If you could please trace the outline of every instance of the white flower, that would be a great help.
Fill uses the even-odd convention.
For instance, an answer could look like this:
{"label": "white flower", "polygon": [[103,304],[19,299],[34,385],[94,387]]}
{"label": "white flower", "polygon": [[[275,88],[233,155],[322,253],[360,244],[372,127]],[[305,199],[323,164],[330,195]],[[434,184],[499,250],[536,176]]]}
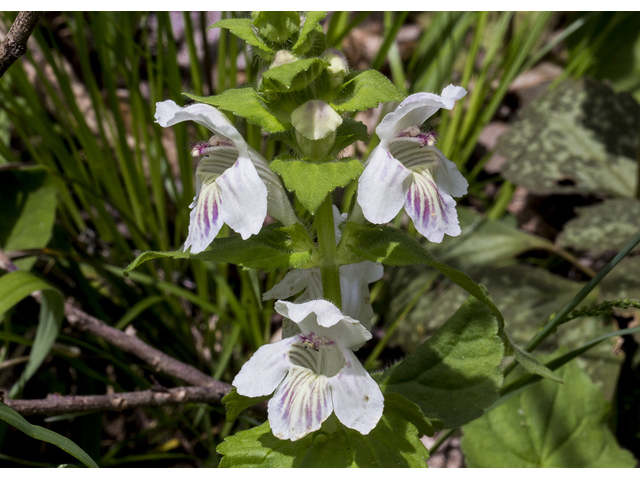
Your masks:
{"label": "white flower", "polygon": [[302,333],[275,343],[262,346],[243,367],[232,383],[240,395],[251,397],[268,395],[275,391],[268,404],[268,417],[273,434],[280,439],[297,440],[320,428],[322,423],[333,411],[341,423],[364,434],[368,433],[376,426],[382,415],[384,400],[380,389],[361,364],[353,352],[363,345],[372,336],[358,321],[346,316],[333,304],[324,300],[315,300],[302,304],[278,301],[275,306],[276,311],[297,323]]}
{"label": "white flower", "polygon": [[[382,278],[384,268],[381,264],[369,261],[365,261],[355,264],[343,265],[339,267],[342,307],[342,311],[345,315],[358,320],[367,330],[371,330],[371,321],[373,314],[369,289],[368,285]],[[295,304],[324,298],[320,269],[315,267],[310,269],[296,269],[288,272],[280,282],[268,291],[263,294],[263,300],[278,299],[283,300],[305,290],[296,300]],[[336,243],[340,241],[342,233],[338,227],[346,218],[346,214],[340,215],[337,208],[333,206]],[[283,326],[283,337],[288,337],[298,332],[296,327],[286,322]]]}
{"label": "white flower", "polygon": [[204,104],[195,104],[181,108],[172,100],[156,103],[156,121],[165,128],[184,121],[193,121],[204,126],[215,134],[210,140],[195,145],[191,154],[203,157],[196,169],[196,194],[191,206],[189,233],[183,250],[191,247],[191,253],[201,252],[213,241],[224,222],[245,239],[259,232],[268,213],[288,226],[298,221],[278,178],[269,168],[267,161],[248,145],[236,129],[223,114],[214,107]]}
{"label": "white flower", "polygon": [[365,218],[373,223],[386,223],[392,220],[403,206],[419,232],[432,242],[441,243],[445,233],[452,236],[460,235],[460,230],[453,196],[458,197],[466,194],[468,183],[458,170],[454,163],[447,159],[435,145],[435,134],[422,132],[419,127],[440,108],[450,109],[467,93],[465,88],[449,85],[443,91],[441,96],[429,93],[417,93],[406,98],[395,111],[385,116],[376,129],[381,141],[367,161],[365,169],[359,180],[357,200],[362,209]]}

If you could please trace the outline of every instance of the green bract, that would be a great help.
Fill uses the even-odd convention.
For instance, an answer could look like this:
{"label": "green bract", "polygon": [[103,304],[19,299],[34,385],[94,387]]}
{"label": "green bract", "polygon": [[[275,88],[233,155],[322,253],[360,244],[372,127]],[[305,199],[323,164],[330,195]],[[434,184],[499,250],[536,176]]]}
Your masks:
{"label": "green bract", "polygon": [[287,129],[286,125],[281,122],[267,107],[264,101],[253,88],[248,87],[224,91],[222,94],[206,97],[185,93],[184,95],[198,102],[215,106],[222,110],[230,111],[236,115],[246,118],[248,122],[262,127],[265,132],[281,132]]}
{"label": "green bract", "polygon": [[337,112],[346,112],[360,110],[365,110],[369,108],[376,107],[380,103],[403,100],[405,96],[389,79],[380,73],[374,70],[369,70],[361,72],[355,72],[347,76],[337,97],[332,101],[331,105]]}
{"label": "green bract", "polygon": [[320,73],[329,63],[325,61],[317,58],[299,60],[272,68],[264,72],[262,76],[262,80],[263,88],[285,93],[293,92],[301,90],[307,87]]}
{"label": "green bract", "polygon": [[253,23],[261,35],[272,42],[281,44],[288,40],[294,33],[298,31],[300,24],[300,16],[295,12],[289,12],[261,11],[255,13]]}
{"label": "green bract", "polygon": [[356,179],[363,171],[362,163],[356,159],[342,159],[337,161],[322,163],[313,163],[302,160],[296,160],[291,157],[275,159],[270,166],[272,170],[281,176],[287,189],[294,192],[302,204],[312,213],[316,211],[327,195],[338,187],[344,187],[352,180]]}
{"label": "green bract", "polygon": [[265,59],[270,60],[276,52],[266,44],[255,34],[253,21],[249,19],[224,19],[217,22],[209,28],[223,28],[227,29],[239,38],[243,40],[248,44],[256,48],[253,51]]}

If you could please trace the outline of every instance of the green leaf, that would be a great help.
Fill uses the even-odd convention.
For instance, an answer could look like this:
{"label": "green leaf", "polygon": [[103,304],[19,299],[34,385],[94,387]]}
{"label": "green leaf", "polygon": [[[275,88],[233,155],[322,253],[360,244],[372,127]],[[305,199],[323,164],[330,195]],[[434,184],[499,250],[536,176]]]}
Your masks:
{"label": "green leaf", "polygon": [[257,48],[257,53],[268,59],[275,54],[274,50],[265,44],[255,33],[252,19],[224,19],[217,22],[209,28],[226,28],[239,38],[243,40],[248,44]]}
{"label": "green leaf", "polygon": [[310,58],[295,61],[290,63],[271,68],[263,73],[262,78],[262,84],[266,88],[285,93],[293,92],[301,90],[307,87],[322,71],[329,63],[319,58]]}
{"label": "green leaf", "polygon": [[235,89],[229,89],[218,95],[206,97],[184,93],[184,95],[196,101],[214,106],[245,118],[248,122],[260,126],[265,132],[280,132],[285,131],[287,127],[272,113],[268,109],[262,99],[254,89],[250,87],[244,87]]}
{"label": "green leaf", "polygon": [[304,20],[304,24],[297,40],[292,49],[295,53],[299,55],[303,54],[311,48],[313,37],[316,32],[322,33],[322,29],[319,22],[325,18],[328,12],[307,12]]}
{"label": "green leaf", "polygon": [[633,467],[636,462],[631,453],[620,448],[605,421],[609,407],[598,388],[573,361],[557,371],[564,382],[564,386],[547,380],[539,382],[463,428],[464,436],[461,443],[467,465],[471,467]]}
{"label": "green leaf", "polygon": [[[637,234],[639,226],[637,221],[640,217],[640,200],[634,199],[609,199],[595,205],[577,208],[578,217],[567,222],[557,239],[560,246],[577,250],[587,251],[598,256],[607,251],[620,251],[626,246],[627,242]],[[640,248],[636,247],[635,252]]]}
{"label": "green leaf", "polygon": [[592,79],[584,79],[578,82],[567,80],[524,109],[519,120],[500,139],[497,152],[506,158],[502,172],[509,180],[538,194],[605,193],[621,197],[634,197],[637,174],[637,148],[640,131],[640,106],[631,95],[624,93],[616,94],[607,86]]}
{"label": "green leaf", "polygon": [[392,410],[397,412],[407,420],[417,427],[419,435],[433,436],[437,430],[441,430],[445,427],[441,420],[434,418],[426,418],[419,406],[398,393],[389,392],[384,394],[385,402],[385,406]]}
{"label": "green leaf", "polygon": [[28,423],[24,418],[12,409],[0,402],[0,420],[7,422],[10,425],[31,437],[44,442],[50,443],[60,448],[74,457],[90,468],[98,468],[98,466],[92,458],[78,446],[75,443],[59,434],[45,428]]}
{"label": "green leaf", "polygon": [[448,321],[432,336],[401,362],[395,365],[384,379],[382,385],[385,392],[397,392],[419,405],[427,417],[441,418],[446,428],[454,428],[482,415],[484,410],[497,400],[499,389],[502,383],[502,374],[499,368],[504,352],[504,345],[499,336],[498,322],[490,310],[471,296]]}
{"label": "green leaf", "polygon": [[253,24],[257,28],[261,35],[270,41],[279,44],[286,42],[293,34],[299,30],[300,22],[300,17],[298,13],[291,11],[259,11],[253,20]]}
{"label": "green leaf", "polygon": [[49,353],[58,335],[62,323],[64,299],[59,291],[35,275],[22,271],[15,271],[0,277],[0,316],[35,291],[41,291],[42,298],[37,329],[27,364],[19,379],[10,390],[9,396],[13,398],[19,394],[26,383],[35,373]]}
{"label": "green leaf", "polygon": [[[6,252],[17,250],[40,249],[46,246],[50,240],[55,219],[56,205],[56,188],[47,170],[39,167],[23,167],[19,169],[0,172],[0,203],[2,210],[0,217],[0,248]],[[36,260],[36,256],[16,260],[15,265],[22,270],[29,270]]]}
{"label": "green leaf", "polygon": [[379,72],[374,70],[368,70],[348,75],[338,96],[330,105],[338,112],[345,112],[359,110],[366,110],[369,108],[377,107],[379,103],[394,101],[401,101],[406,97],[389,79]]}
{"label": "green leaf", "polygon": [[222,403],[226,406],[226,420],[231,423],[235,421],[239,414],[246,409],[261,402],[268,400],[272,396],[270,395],[259,397],[246,397],[237,393],[237,389],[235,387],[222,399]]}
{"label": "green leaf", "polygon": [[[343,231],[343,235],[337,253],[339,260],[342,264],[357,263],[363,259],[395,266],[402,266],[420,264],[425,264],[434,268],[472,295],[491,310],[498,320],[499,327],[499,333],[509,354],[519,348],[512,343],[505,330],[504,318],[485,289],[472,280],[468,275],[437,260],[416,241],[401,231],[387,226],[372,227],[359,225],[353,222],[348,222]],[[537,365],[537,371],[532,373],[542,374],[546,377],[553,378],[554,374],[542,365]],[[531,368],[531,364],[528,362],[523,366]]]}
{"label": "green leaf", "polygon": [[[339,425],[334,415],[325,422],[323,429],[294,442],[277,439],[271,432],[268,421],[262,425],[226,438],[224,442],[218,446],[217,451],[223,456],[220,467],[266,467],[279,468],[302,467],[358,467],[362,468],[377,467],[427,467],[428,452],[418,437],[419,433],[418,428],[408,421],[394,408],[399,404],[395,398],[388,403],[385,396],[385,407],[383,415],[377,426],[367,435],[362,435],[358,432]],[[326,428],[328,422],[334,426]]]}
{"label": "green leaf", "polygon": [[294,192],[302,204],[313,214],[321,204],[328,194],[337,188],[346,186],[349,182],[359,177],[364,168],[361,162],[357,159],[343,159],[331,162],[319,163],[313,163],[300,160],[290,160],[276,159],[270,164],[270,168],[282,177],[284,183],[288,190]]}
{"label": "green leaf", "polygon": [[365,142],[369,141],[369,137],[366,125],[359,121],[349,118],[344,118],[342,124],[337,129],[333,147],[329,154],[329,157],[335,157],[348,146],[359,140]]}
{"label": "green leaf", "polygon": [[[501,268],[481,267],[469,272],[474,281],[485,286],[491,294],[492,299],[505,318],[505,326],[513,343],[517,345],[524,345],[539,331],[553,313],[557,312],[573,298],[586,283],[571,280],[530,265],[511,265]],[[386,314],[386,321],[391,321],[405,309],[410,302],[414,302],[413,309],[399,326],[390,344],[400,345],[405,352],[410,352],[433,333],[454,312],[467,296],[467,292],[450,281],[416,267],[403,267],[391,272],[389,297],[391,301]],[[561,326],[538,347],[537,351],[541,353],[553,353],[561,344],[571,348],[577,347],[588,340],[612,330],[615,325],[603,316],[574,319],[571,324]],[[615,393],[617,379],[623,357],[611,354],[616,340],[604,343],[580,359],[581,365],[609,398]],[[586,305],[593,305],[599,295],[595,291],[582,302]],[[432,282],[432,288],[423,294],[426,281]]]}
{"label": "green leaf", "polygon": [[215,239],[206,251],[196,254],[178,251],[174,252],[161,252],[149,251],[138,256],[125,270],[125,275],[145,262],[158,258],[173,258],[196,259],[221,263],[232,263],[248,268],[261,268],[267,271],[277,269],[300,268],[310,268],[316,265],[310,263],[313,250],[315,245],[302,225],[297,223],[288,227],[279,227],[274,224],[264,227],[259,234],[251,236],[248,240],[242,240],[239,235]]}

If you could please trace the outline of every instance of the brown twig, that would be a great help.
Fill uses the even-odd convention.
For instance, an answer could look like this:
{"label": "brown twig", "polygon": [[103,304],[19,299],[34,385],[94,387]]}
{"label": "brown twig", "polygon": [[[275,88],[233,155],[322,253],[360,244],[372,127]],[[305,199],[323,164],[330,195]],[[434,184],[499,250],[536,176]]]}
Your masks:
{"label": "brown twig", "polygon": [[43,12],[24,11],[19,13],[16,19],[0,45],[0,78],[4,74],[13,63],[26,52],[27,48],[26,44],[37,24]]}
{"label": "brown twig", "polygon": [[191,385],[204,386],[217,386],[221,388],[226,388],[227,394],[231,389],[231,385],[216,380],[195,368],[167,355],[152,347],[138,338],[111,327],[100,320],[87,314],[74,305],[71,300],[66,302],[64,311],[69,324],[80,330],[88,332],[103,339],[109,343],[126,352],[133,354],[153,367],[156,371],[160,371],[183,380]]}
{"label": "brown twig", "polygon": [[[195,368],[159,351],[138,338],[120,331],[109,326],[100,320],[86,313],[74,304],[71,298],[64,305],[64,313],[70,325],[80,330],[88,332],[103,339],[109,343],[126,352],[133,354],[153,367],[156,371],[163,372],[193,385],[215,387],[226,393],[230,392],[232,387],[227,383],[216,380]],[[0,267],[10,271],[18,270],[16,266],[0,249]],[[38,291],[31,294],[39,303],[41,299]]]}
{"label": "brown twig", "polygon": [[190,403],[219,403],[222,398],[228,391],[224,386],[216,385],[214,386],[201,386],[179,387],[159,391],[154,389],[136,392],[117,393],[101,395],[73,396],[66,396],[48,395],[46,399],[28,400],[13,400],[5,399],[3,403],[22,415],[54,415],[85,412],[86,411],[121,411],[127,409],[154,406],[172,405]]}

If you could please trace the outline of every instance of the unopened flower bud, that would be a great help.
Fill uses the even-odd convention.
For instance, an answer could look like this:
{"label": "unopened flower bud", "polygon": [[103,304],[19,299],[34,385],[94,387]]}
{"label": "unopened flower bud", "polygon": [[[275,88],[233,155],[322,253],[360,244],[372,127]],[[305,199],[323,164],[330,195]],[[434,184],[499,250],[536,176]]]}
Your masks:
{"label": "unopened flower bud", "polygon": [[329,76],[331,88],[335,88],[341,85],[349,69],[345,56],[338,49],[329,49],[322,53],[321,58],[329,62],[330,64],[326,69]]}
{"label": "unopened flower bud", "polygon": [[336,135],[336,130],[342,123],[342,118],[327,104],[320,100],[313,100],[307,102],[292,112],[291,117],[291,122],[296,131],[296,139],[304,154],[313,159],[321,159],[327,156],[333,145]]}
{"label": "unopened flower bud", "polygon": [[274,68],[283,65],[291,63],[299,59],[291,51],[287,50],[279,50],[276,54],[269,68]]}
{"label": "unopened flower bud", "polygon": [[321,100],[311,100],[294,110],[291,115],[291,122],[298,133],[307,138],[312,140],[316,140],[324,138],[335,131],[342,123],[342,118],[327,104]]}

